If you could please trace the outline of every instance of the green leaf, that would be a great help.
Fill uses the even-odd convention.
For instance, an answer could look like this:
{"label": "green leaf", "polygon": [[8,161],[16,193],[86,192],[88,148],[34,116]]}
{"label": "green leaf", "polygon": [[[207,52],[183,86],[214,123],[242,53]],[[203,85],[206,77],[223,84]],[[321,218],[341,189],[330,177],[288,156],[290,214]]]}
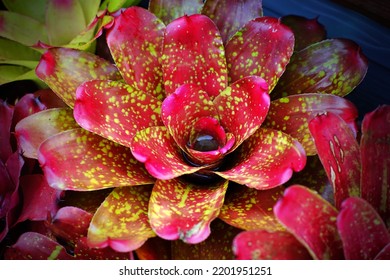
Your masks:
{"label": "green leaf", "polygon": [[6,63],[11,64],[6,60],[21,60],[34,61],[32,60],[38,61],[40,58],[41,54],[37,51],[31,48],[17,42],[4,38],[0,38],[0,63]]}
{"label": "green leaf", "polygon": [[45,31],[45,26],[37,20],[15,13],[7,11],[0,11],[0,36],[12,40],[16,41],[24,45],[29,46],[36,44],[38,41],[47,42],[47,35]]}
{"label": "green leaf", "polygon": [[2,1],[4,5],[9,11],[13,12],[30,17],[42,23],[45,23],[45,14],[47,5],[49,1],[50,0],[39,0],[29,1],[30,4],[26,4],[27,1],[23,0],[4,0]]}
{"label": "green leaf", "polygon": [[28,79],[32,79],[36,78],[34,71],[28,68],[23,66],[7,65],[0,65],[0,85],[15,81]]}
{"label": "green leaf", "polygon": [[57,46],[65,44],[69,42],[80,33],[87,25],[84,18],[84,13],[82,7],[78,1],[74,0],[70,0],[68,1],[50,1],[47,8],[46,17],[46,25],[49,38],[48,43],[52,45],[57,45]]}

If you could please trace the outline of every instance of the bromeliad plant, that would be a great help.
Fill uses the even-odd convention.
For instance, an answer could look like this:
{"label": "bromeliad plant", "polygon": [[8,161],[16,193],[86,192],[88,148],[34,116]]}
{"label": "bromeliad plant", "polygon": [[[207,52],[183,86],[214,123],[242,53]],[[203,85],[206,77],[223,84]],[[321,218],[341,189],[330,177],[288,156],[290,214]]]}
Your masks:
{"label": "bromeliad plant", "polygon": [[282,20],[262,15],[261,1],[186,1],[182,7],[175,1],[150,1],[149,11],[138,7],[122,10],[113,15],[114,19],[106,28],[107,40],[115,65],[89,53],[65,48],[51,48],[44,54],[36,70],[37,75],[71,107],[49,110],[35,115],[18,124],[16,133],[25,153],[38,158],[50,186],[62,190],[93,191],[106,188],[113,188],[92,219],[88,231],[89,246],[102,248],[108,246],[122,252],[135,250],[155,235],[167,240],[179,239],[190,244],[201,243],[210,235],[210,223],[217,218],[237,228],[247,230],[260,228],[273,230],[282,228],[272,213],[272,206],[281,195],[284,183],[296,172],[304,168],[307,156],[317,152],[307,124],[317,113],[334,112],[353,128],[357,113],[353,104],[343,98],[359,84],[367,71],[367,61],[356,44],[346,39],[325,39],[325,29],[316,21],[291,16]]}
{"label": "bromeliad plant", "polygon": [[234,241],[235,251],[237,258],[248,259],[278,259],[282,258],[297,259],[307,258],[324,259],[390,259],[390,237],[389,230],[390,206],[389,202],[390,184],[389,178],[390,156],[390,105],[383,105],[365,116],[362,123],[360,144],[356,139],[345,122],[336,115],[330,113],[318,116],[310,122],[310,128],[321,160],[325,169],[334,192],[334,206],[325,200],[316,193],[300,185],[295,185],[288,188],[274,207],[275,216],[286,227],[287,231],[279,231],[269,232],[262,230],[247,231],[239,234]]}

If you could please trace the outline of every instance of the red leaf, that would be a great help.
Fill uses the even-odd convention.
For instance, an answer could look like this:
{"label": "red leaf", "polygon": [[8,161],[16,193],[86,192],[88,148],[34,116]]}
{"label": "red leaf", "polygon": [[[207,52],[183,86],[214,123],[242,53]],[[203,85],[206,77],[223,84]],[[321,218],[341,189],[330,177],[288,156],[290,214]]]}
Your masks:
{"label": "red leaf", "polygon": [[40,145],[38,159],[44,172],[49,185],[54,188],[65,190],[95,190],[105,188],[153,183],[154,181],[139,162],[132,157],[130,149],[115,143],[82,129],[72,129],[51,137]]}
{"label": "red leaf", "polygon": [[384,223],[381,219],[379,215],[369,203],[362,199],[357,197],[353,197],[345,200],[342,204],[340,212],[337,218],[337,225],[344,247],[345,259],[352,259],[365,260],[374,259],[386,245],[390,243],[390,235]]}
{"label": "red leaf", "polygon": [[228,131],[232,133],[235,137],[235,143],[231,151],[237,148],[245,140],[253,134],[260,126],[263,122],[268,112],[270,104],[270,98],[268,92],[268,87],[266,83],[262,78],[255,76],[249,76],[235,82],[224,90],[215,98],[214,103],[215,106],[218,110],[222,126]]}
{"label": "red leaf", "polygon": [[203,5],[203,0],[173,0],[169,1],[161,0],[151,0],[149,3],[149,10],[162,20],[166,25],[175,19],[185,15],[199,14]]}
{"label": "red leaf", "polygon": [[367,71],[367,65],[368,61],[357,44],[352,41],[345,39],[329,39],[314,44],[294,54],[291,58],[291,60],[273,93],[275,98],[304,93],[326,93],[341,96],[345,96],[355,88],[363,79]]}
{"label": "red leaf", "polygon": [[309,19],[301,16],[295,15],[288,15],[281,18],[281,22],[291,28],[294,33],[295,41],[295,46],[294,50],[299,51],[312,44],[326,39],[326,30],[324,26],[318,22],[318,18]]}
{"label": "red leaf", "polygon": [[360,180],[361,164],[359,147],[357,141],[346,123],[337,115],[330,112],[316,117],[309,123],[309,128],[314,140],[318,153],[318,155],[326,171],[328,177],[334,189],[335,207],[339,209],[342,201],[348,197],[360,195]]}
{"label": "red leaf", "polygon": [[162,73],[160,59],[162,48],[163,35],[165,28],[164,24],[154,15],[145,9],[138,7],[131,7],[120,12],[119,16],[116,17],[113,25],[108,28],[107,33],[107,42],[114,60],[126,83],[132,87],[154,96],[161,100],[164,96],[163,88]]}
{"label": "red leaf", "polygon": [[184,16],[174,21],[167,26],[165,31],[163,53],[162,58],[163,76],[166,93],[167,95],[171,94],[181,85],[188,83],[197,85],[205,91],[212,97],[217,96],[227,85],[227,71],[223,44],[218,30],[212,21],[208,17],[197,14],[190,16]]}
{"label": "red leaf", "polygon": [[283,131],[297,139],[303,146],[308,155],[313,155],[317,153],[314,142],[309,129],[308,124],[313,118],[319,114],[323,114],[327,112],[331,112],[340,116],[350,127],[356,134],[356,126],[355,119],[357,118],[358,114],[357,110],[353,103],[343,98],[337,96],[311,93],[305,94],[295,95],[278,99],[271,102],[270,110],[268,114],[264,125],[271,128]]}
{"label": "red leaf", "polygon": [[218,123],[219,119],[218,113],[209,95],[204,90],[194,85],[186,84],[179,87],[163,101],[161,112],[161,118],[171,135],[182,150],[186,150],[188,143],[194,135],[192,136],[194,123],[203,118],[215,119]]}
{"label": "red leaf", "polygon": [[274,212],[276,216],[280,221],[298,240],[302,242],[309,251],[312,256],[317,259],[343,259],[343,254],[342,243],[336,227],[336,219],[338,212],[333,206],[323,199],[316,193],[305,187],[298,185],[294,185],[286,189],[284,196],[274,207]]}
{"label": "red leaf", "polygon": [[246,230],[262,229],[270,231],[282,231],[284,228],[277,220],[273,212],[273,207],[280,197],[281,198],[285,187],[282,186],[268,190],[259,190],[248,188],[243,186],[233,185],[226,196],[224,205],[222,206],[219,218],[232,226]]}
{"label": "red leaf", "polygon": [[121,252],[127,252],[135,250],[142,246],[147,239],[156,236],[149,224],[148,213],[148,204],[151,191],[151,185],[144,186],[135,186],[119,188],[115,188],[102,204],[96,212],[90,224],[88,232],[88,243],[90,247],[99,248],[104,248],[109,246],[116,251]]}
{"label": "red leaf", "polygon": [[263,16],[262,1],[256,0],[245,1],[227,0],[219,0],[215,1],[206,1],[204,5],[202,10],[202,14],[206,15],[214,21],[220,31],[223,41],[225,44],[241,27],[249,21],[258,17]]}
{"label": "red leaf", "polygon": [[197,244],[187,244],[179,240],[172,242],[172,253],[173,259],[182,260],[232,260],[234,257],[232,246],[233,239],[241,230],[230,226],[218,219],[215,219],[211,224],[211,233],[209,237],[204,241]]}
{"label": "red leaf", "polygon": [[50,229],[56,237],[64,241],[70,246],[74,249],[74,247],[82,237],[86,236],[90,222],[93,215],[81,209],[74,207],[64,207],[59,209],[55,216],[51,219],[49,226]]}
{"label": "red leaf", "polygon": [[189,244],[195,244],[203,241],[210,235],[210,224],[218,215],[223,204],[224,198],[228,183],[226,180],[208,187],[189,184],[176,179],[167,181],[157,180],[153,189],[149,204],[149,217],[151,225],[156,234],[164,239],[173,240],[180,239]]}
{"label": "red leaf", "polygon": [[64,260],[68,259],[72,259],[72,256],[68,255],[63,247],[53,240],[45,236],[38,233],[32,232],[26,232],[21,235],[18,240],[17,243],[6,249],[5,254],[5,259],[16,260],[49,260],[60,259]]}
{"label": "red leaf", "polygon": [[29,94],[25,94],[16,104],[14,108],[14,112],[12,130],[14,129],[16,124],[21,120],[33,114],[41,111],[46,109],[47,107],[36,97],[32,94],[31,93]]}
{"label": "red leaf", "polygon": [[234,82],[246,76],[254,75],[261,76],[268,83],[270,92],[272,91],[283,72],[292,54],[294,46],[294,36],[291,30],[287,27],[280,23],[280,20],[270,17],[260,17],[249,22],[231,38],[226,47],[226,58],[229,71],[229,81]]}
{"label": "red leaf", "polygon": [[168,132],[166,128],[162,126],[150,127],[138,132],[134,138],[133,142],[131,144],[131,150],[135,158],[141,162],[145,163],[145,167],[153,177],[164,180],[175,178],[185,174],[191,174],[201,169],[203,167],[198,167],[190,166],[184,159],[180,149],[176,144],[172,136]]}
{"label": "red leaf", "polygon": [[368,201],[382,217],[389,227],[390,225],[390,147],[389,143],[390,137],[390,105],[383,105],[364,117],[362,125],[362,135],[360,147],[361,151],[362,166],[361,183],[362,198]]}
{"label": "red leaf", "polygon": [[11,128],[14,109],[14,108],[10,106],[4,101],[3,102],[0,98],[0,119],[2,120],[0,123],[0,160],[4,163],[5,163],[12,153],[11,138]]}
{"label": "red leaf", "polygon": [[306,248],[290,233],[283,231],[270,232],[263,230],[254,230],[252,231],[246,231],[241,233],[236,236],[233,242],[233,249],[237,259],[240,260],[303,260],[312,259]]}
{"label": "red leaf", "polygon": [[375,260],[390,260],[390,242],[389,244],[385,246],[375,258]]}
{"label": "red leaf", "polygon": [[46,220],[48,215],[53,215],[57,212],[60,193],[59,191],[49,187],[44,176],[39,174],[35,174],[31,175],[25,175],[20,178],[20,186],[22,190],[23,194],[23,207],[20,215],[18,219],[18,223],[24,221],[28,219],[33,221]]}
{"label": "red leaf", "polygon": [[76,100],[74,110],[74,115],[76,120],[82,127],[103,137],[123,145],[129,147],[136,132],[150,126],[154,126],[161,125],[160,112],[161,102],[151,95],[133,88],[123,83],[115,81],[110,81],[94,80],[82,84],[77,90]]}
{"label": "red leaf", "polygon": [[38,158],[38,149],[41,143],[50,137],[61,132],[79,127],[73,117],[73,111],[69,108],[59,108],[55,109],[50,109],[39,112],[21,120],[15,127],[15,135],[22,150],[24,156],[30,158]]}
{"label": "red leaf", "polygon": [[115,66],[111,65],[111,63],[95,55],[84,51],[80,51],[68,48],[51,48],[44,53],[36,69],[36,75],[48,85],[57,95],[61,97],[68,106],[73,107],[76,95],[76,89],[83,82],[94,79],[119,80],[121,77]]}
{"label": "red leaf", "polygon": [[304,168],[306,161],[306,155],[301,145],[292,137],[279,131],[263,128],[259,128],[256,132],[241,145],[237,152],[236,164],[231,168],[225,171],[214,172],[224,178],[249,187],[263,190],[275,187],[284,183],[290,179],[294,171],[299,171]]}

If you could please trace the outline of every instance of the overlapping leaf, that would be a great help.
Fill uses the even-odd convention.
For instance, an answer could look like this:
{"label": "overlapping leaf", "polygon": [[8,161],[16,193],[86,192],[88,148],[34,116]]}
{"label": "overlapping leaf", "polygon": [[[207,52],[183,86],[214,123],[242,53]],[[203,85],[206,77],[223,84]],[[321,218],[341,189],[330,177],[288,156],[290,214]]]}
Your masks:
{"label": "overlapping leaf", "polygon": [[386,245],[390,244],[390,235],[383,221],[373,207],[367,202],[361,198],[353,197],[345,200],[342,204],[340,212],[337,218],[337,226],[343,243],[345,258],[363,260],[374,259]]}
{"label": "overlapping leaf", "polygon": [[268,17],[260,17],[249,22],[232,37],[226,46],[226,57],[229,73],[229,82],[234,82],[246,76],[255,75],[262,77],[268,83],[270,92],[272,91],[284,71],[287,64],[292,54],[294,46],[294,36],[291,30],[287,27],[280,23],[279,19]]}
{"label": "overlapping leaf", "polygon": [[255,189],[233,185],[226,196],[224,205],[222,206],[219,218],[225,222],[235,227],[246,230],[255,230],[262,229],[270,231],[280,231],[284,229],[275,217],[273,211],[273,207],[278,200],[282,196],[284,189],[283,185],[269,190],[262,190],[260,191]]}
{"label": "overlapping leaf", "polygon": [[259,189],[267,189],[275,187],[284,183],[292,176],[293,171],[299,171],[304,168],[306,161],[306,155],[301,145],[292,137],[280,131],[270,129],[260,128],[250,138],[241,145],[237,155],[236,163],[231,169],[224,171],[214,172],[224,178],[249,187]]}
{"label": "overlapping leaf", "polygon": [[313,44],[306,48],[296,53],[292,56],[284,74],[279,81],[273,93],[273,98],[279,98],[291,95],[306,93],[326,93],[341,96],[345,96],[355,88],[363,79],[367,71],[368,61],[357,44],[350,40],[344,39],[329,39]]}
{"label": "overlapping leaf", "polygon": [[178,180],[171,180],[167,181],[157,180],[153,189],[149,204],[149,212],[150,224],[157,235],[165,239],[172,240],[180,239],[187,243],[195,244],[205,240],[210,234],[210,224],[218,215],[223,204],[224,198],[228,183],[227,181],[222,181],[210,187],[191,184]]}
{"label": "overlapping leaf", "polygon": [[155,15],[140,7],[132,7],[123,11],[115,19],[114,23],[107,31],[107,43],[117,66],[127,84],[144,92],[152,95],[161,100],[164,96],[162,77],[162,71],[160,61],[163,37],[165,26]]}
{"label": "overlapping leaf", "polygon": [[66,48],[51,48],[44,53],[36,69],[36,75],[48,85],[57,95],[61,97],[68,106],[73,107],[76,95],[76,90],[79,85],[88,80],[96,79],[117,80],[121,79],[120,75],[116,67],[109,62],[93,54],[87,52]]}
{"label": "overlapping leaf", "polygon": [[184,16],[174,21],[167,26],[164,37],[164,42],[162,58],[163,76],[166,93],[168,95],[174,92],[180,86],[186,83],[198,85],[212,97],[217,96],[227,85],[227,69],[226,65],[224,47],[218,30],[214,24],[208,17],[198,14],[190,16]]}
{"label": "overlapping leaf", "polygon": [[209,237],[204,241],[197,244],[187,244],[181,241],[176,241],[172,242],[172,255],[173,259],[184,260],[229,260],[234,258],[232,243],[234,238],[241,230],[228,225],[220,220],[216,218],[211,224],[211,233]]}
{"label": "overlapping leaf", "polygon": [[66,130],[77,128],[79,127],[73,117],[73,111],[69,108],[61,108],[57,109],[51,109],[40,112],[23,119],[15,126],[15,134],[22,149],[24,156],[31,158],[37,158],[38,156],[37,152],[39,147],[42,142],[51,136]]}
{"label": "overlapping leaf", "polygon": [[309,19],[301,16],[295,15],[289,15],[281,17],[281,22],[291,28],[294,33],[295,41],[294,51],[299,51],[310,45],[321,41],[326,39],[326,31],[325,26],[320,23],[317,18]]}
{"label": "overlapping leaf", "polygon": [[149,3],[149,10],[163,21],[166,25],[175,19],[185,15],[199,14],[203,5],[203,0],[176,0],[172,1],[158,0],[151,0]]}
{"label": "overlapping leaf", "polygon": [[92,220],[88,230],[88,242],[91,247],[102,248],[109,246],[113,249],[119,252],[128,252],[139,248],[148,238],[156,236],[149,224],[148,213],[148,204],[151,191],[151,185],[144,186],[134,186],[119,188],[115,188],[102,204],[96,212]]}
{"label": "overlapping leaf", "polygon": [[77,90],[76,99],[74,110],[74,116],[76,120],[82,127],[86,129],[125,146],[129,147],[136,132],[147,127],[161,125],[160,112],[161,102],[151,95],[143,92],[123,83],[115,81],[94,80],[82,84]]}
{"label": "overlapping leaf", "polygon": [[211,18],[217,26],[220,31],[223,41],[225,44],[241,27],[249,21],[263,15],[262,1],[256,0],[237,1],[233,0],[220,0],[218,1],[206,1],[202,9],[202,14],[203,14]]}
{"label": "overlapping leaf", "polygon": [[38,152],[39,156],[38,159],[41,165],[50,186],[58,189],[71,190],[94,190],[113,187],[148,184],[154,181],[146,171],[141,163],[134,159],[131,154],[130,149],[98,136],[80,128],[66,131],[51,137],[43,143],[41,145]]}
{"label": "overlapping leaf", "polygon": [[12,148],[10,140],[11,138],[11,128],[14,109],[4,101],[0,99],[0,117],[2,121],[0,123],[0,159],[4,164],[6,161],[12,153]]}
{"label": "overlapping leaf", "polygon": [[294,137],[303,145],[307,154],[312,155],[317,154],[314,142],[309,129],[309,123],[316,115],[331,112],[338,115],[354,130],[356,130],[355,120],[358,115],[357,109],[355,108],[354,104],[347,100],[338,96],[309,93],[305,94],[295,95],[278,99],[271,102],[271,106],[264,125],[284,132]]}
{"label": "overlapping leaf", "polygon": [[336,225],[337,210],[330,204],[314,192],[300,185],[293,185],[286,189],[284,196],[274,207],[274,211],[275,215],[284,226],[307,248],[312,256],[316,259],[343,259],[343,253],[342,242],[338,233]]}
{"label": "overlapping leaf", "polygon": [[171,179],[181,176],[181,175],[193,173],[201,169],[201,167],[190,166],[184,159],[181,150],[176,144],[172,136],[168,132],[166,128],[161,126],[147,128],[138,132],[134,138],[133,142],[131,144],[131,150],[135,158],[141,162],[145,163],[145,167],[153,177],[164,180]]}
{"label": "overlapping leaf", "polygon": [[390,147],[389,143],[390,135],[390,105],[385,105],[378,108],[364,117],[362,125],[362,136],[360,145],[362,165],[361,184],[361,196],[372,205],[385,221],[389,227],[390,225]]}
{"label": "overlapping leaf", "polygon": [[23,204],[21,212],[18,218],[18,222],[24,221],[28,219],[33,221],[46,220],[48,215],[53,215],[57,212],[58,208],[58,204],[60,197],[60,191],[49,187],[44,176],[40,174],[35,174],[31,175],[25,175],[20,178],[20,186],[22,191],[23,197]]}
{"label": "overlapping leaf", "polygon": [[34,232],[26,232],[21,235],[16,243],[7,249],[5,253],[5,258],[11,260],[49,260],[60,259],[64,260],[73,258],[67,253],[64,247],[60,245],[55,241],[44,235]]}
{"label": "overlapping leaf", "polygon": [[316,117],[309,123],[309,128],[314,140],[319,157],[326,171],[329,180],[333,186],[335,203],[336,208],[340,208],[342,201],[348,197],[353,196],[360,196],[360,184],[361,162],[359,146],[352,132],[346,123],[337,115],[330,112]]}
{"label": "overlapping leaf", "polygon": [[270,101],[267,83],[261,78],[254,76],[249,76],[235,82],[220,93],[214,100],[214,104],[217,109],[221,119],[221,123],[224,128],[235,136],[235,143],[231,150],[233,150],[239,146],[245,140],[253,134],[260,126],[263,122],[268,112]]}
{"label": "overlapping leaf", "polygon": [[241,233],[236,236],[233,242],[233,246],[236,259],[243,260],[293,260],[312,259],[306,248],[291,234],[285,231],[277,231],[271,232],[264,230],[254,230],[252,231],[246,231]]}

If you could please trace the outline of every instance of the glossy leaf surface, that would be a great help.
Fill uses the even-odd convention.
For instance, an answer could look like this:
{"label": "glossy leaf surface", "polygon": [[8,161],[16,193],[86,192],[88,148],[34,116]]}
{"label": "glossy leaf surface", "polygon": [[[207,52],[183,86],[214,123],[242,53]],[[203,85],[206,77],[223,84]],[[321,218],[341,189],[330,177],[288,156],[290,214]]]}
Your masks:
{"label": "glossy leaf surface", "polygon": [[113,187],[148,184],[154,181],[147,173],[142,164],[137,161],[133,158],[129,149],[99,136],[82,129],[74,129],[56,135],[50,138],[41,145],[38,152],[38,159],[41,165],[50,186],[54,188],[68,190],[94,190]]}
{"label": "glossy leaf surface", "polygon": [[167,181],[157,180],[153,189],[149,204],[149,216],[151,225],[156,234],[164,239],[173,240],[180,239],[189,244],[195,244],[205,240],[210,234],[210,224],[218,215],[223,204],[225,193],[227,189],[228,182],[224,181],[208,187],[195,185],[177,180],[171,180]]}
{"label": "glossy leaf surface", "polygon": [[286,228],[290,232],[307,248],[312,256],[316,259],[343,259],[343,247],[336,225],[336,219],[338,212],[333,206],[323,199],[316,193],[303,186],[298,185],[294,185],[287,188],[282,199],[275,205],[274,210],[275,215]]}

